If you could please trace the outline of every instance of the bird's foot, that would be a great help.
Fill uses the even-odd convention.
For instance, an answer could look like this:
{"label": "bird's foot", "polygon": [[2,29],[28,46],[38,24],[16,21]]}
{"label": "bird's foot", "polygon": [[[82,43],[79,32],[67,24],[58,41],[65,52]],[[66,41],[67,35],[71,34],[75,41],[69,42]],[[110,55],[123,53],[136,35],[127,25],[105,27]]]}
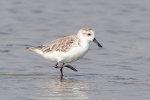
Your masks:
{"label": "bird's foot", "polygon": [[57,66],[52,66],[55,68],[60,68]]}
{"label": "bird's foot", "polygon": [[63,66],[69,68],[72,70],[77,72],[78,70],[73,67],[74,66],[68,65]]}
{"label": "bird's foot", "polygon": [[59,64],[57,63],[52,67],[57,68],[61,68],[57,65]]}

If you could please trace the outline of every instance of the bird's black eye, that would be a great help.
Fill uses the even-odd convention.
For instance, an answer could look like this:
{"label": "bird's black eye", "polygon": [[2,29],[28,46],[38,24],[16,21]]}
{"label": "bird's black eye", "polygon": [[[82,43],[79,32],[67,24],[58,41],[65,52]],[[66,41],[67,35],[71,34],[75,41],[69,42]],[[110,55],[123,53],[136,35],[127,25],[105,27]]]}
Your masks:
{"label": "bird's black eye", "polygon": [[88,36],[91,36],[90,32],[89,34],[88,32]]}

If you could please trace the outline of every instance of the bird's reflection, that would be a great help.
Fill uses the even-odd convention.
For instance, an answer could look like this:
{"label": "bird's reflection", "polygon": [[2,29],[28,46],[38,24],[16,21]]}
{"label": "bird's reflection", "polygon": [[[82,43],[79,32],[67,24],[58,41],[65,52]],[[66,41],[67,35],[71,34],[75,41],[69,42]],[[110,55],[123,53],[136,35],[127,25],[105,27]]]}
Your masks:
{"label": "bird's reflection", "polygon": [[81,100],[85,99],[87,100],[88,98],[87,93],[86,93],[88,89],[88,85],[83,81],[81,81],[73,79],[63,79],[61,80],[57,79],[53,79],[55,80],[51,80],[49,83],[48,90],[50,95],[50,99],[63,100]]}

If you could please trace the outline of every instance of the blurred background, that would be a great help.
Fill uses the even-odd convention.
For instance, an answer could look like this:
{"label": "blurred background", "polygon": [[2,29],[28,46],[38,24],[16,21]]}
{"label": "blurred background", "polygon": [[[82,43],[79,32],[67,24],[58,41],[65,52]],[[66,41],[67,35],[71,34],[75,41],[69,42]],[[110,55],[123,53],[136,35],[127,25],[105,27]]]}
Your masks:
{"label": "blurred background", "polygon": [[[0,0],[0,99],[5,100],[134,100],[149,100],[150,96],[150,52],[150,1],[148,0]],[[78,33],[76,32],[85,25],[91,26],[95,31],[96,37],[104,47],[103,49],[98,48],[95,44],[91,43],[91,46],[90,50],[84,58],[71,64],[78,69],[77,73],[67,69],[64,70],[65,75],[65,79],[61,82],[59,78],[59,71],[52,67],[54,63],[48,61],[36,54],[26,51],[25,48],[29,46],[36,46],[63,36]]]}

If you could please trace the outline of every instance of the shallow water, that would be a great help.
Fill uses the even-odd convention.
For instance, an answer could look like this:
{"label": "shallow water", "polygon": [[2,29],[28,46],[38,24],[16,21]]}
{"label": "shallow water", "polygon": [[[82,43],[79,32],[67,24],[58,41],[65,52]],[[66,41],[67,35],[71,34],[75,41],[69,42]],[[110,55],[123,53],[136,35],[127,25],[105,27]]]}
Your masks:
{"label": "shallow water", "polygon": [[[149,100],[150,96],[150,52],[149,54],[150,48],[149,44],[150,42],[150,1],[148,0],[117,0],[113,1],[107,0],[67,0],[69,1],[61,0],[21,0],[1,0],[0,3],[0,72],[0,99],[5,100],[78,100]],[[33,53],[27,52],[25,48],[32,45],[36,46],[46,41],[50,41],[56,38],[74,33],[84,25],[89,25],[93,27],[96,32],[96,37],[104,47],[103,49],[99,49],[93,42],[90,49],[90,50],[84,58],[71,64],[78,69],[78,72],[74,72],[68,69],[64,69],[65,75],[65,79],[60,82],[59,75],[59,71],[51,67],[54,64]]]}

